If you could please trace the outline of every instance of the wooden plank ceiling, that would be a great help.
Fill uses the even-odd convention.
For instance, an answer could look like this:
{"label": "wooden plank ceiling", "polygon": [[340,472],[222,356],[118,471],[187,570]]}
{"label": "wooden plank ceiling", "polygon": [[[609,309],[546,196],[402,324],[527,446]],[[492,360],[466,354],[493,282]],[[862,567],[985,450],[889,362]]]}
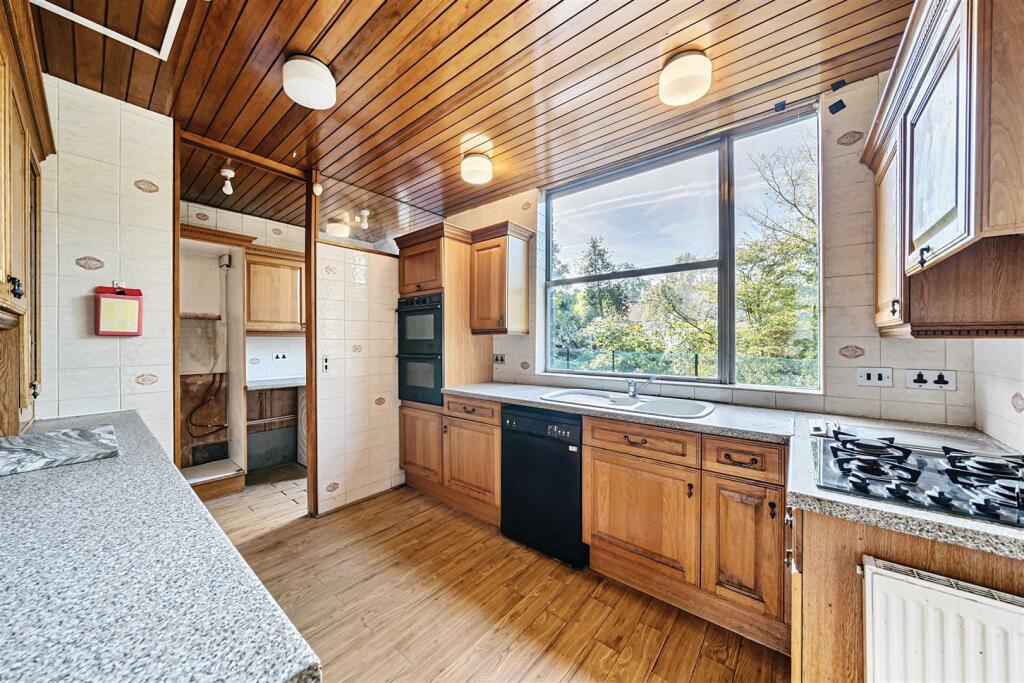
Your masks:
{"label": "wooden plank ceiling", "polygon": [[[780,100],[794,102],[817,95],[838,79],[858,80],[890,67],[913,0],[549,0],[545,1],[387,0],[189,0],[170,58],[164,63],[33,7],[46,71],[54,75],[176,118],[186,130],[301,168],[317,167],[332,180],[324,203],[346,204],[334,195],[356,186],[439,215],[448,215],[524,189],[564,182],[675,146],[686,140],[766,113]],[[217,191],[225,159],[187,150],[182,159],[183,198],[291,222],[301,221],[301,192],[289,181],[241,167],[235,180],[236,195],[230,198]],[[691,106],[667,107],[657,99],[657,76],[665,56],[687,46],[705,50],[714,64],[712,91]],[[281,66],[287,56],[310,53],[329,65],[338,83],[338,105],[329,111],[312,111],[295,105],[281,90]],[[107,25],[116,20],[141,32],[145,16],[157,16],[171,0],[62,0],[77,12],[104,12]],[[483,186],[468,185],[458,177],[462,142],[473,135],[484,137],[494,162],[494,180]]]}

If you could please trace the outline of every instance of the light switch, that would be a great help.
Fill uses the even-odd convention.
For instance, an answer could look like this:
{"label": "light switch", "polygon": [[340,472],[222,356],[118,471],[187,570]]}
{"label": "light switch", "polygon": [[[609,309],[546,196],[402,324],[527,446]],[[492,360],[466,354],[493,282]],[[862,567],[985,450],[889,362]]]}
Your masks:
{"label": "light switch", "polygon": [[892,368],[879,368],[869,367],[867,368],[857,368],[857,382],[859,386],[893,387]]}

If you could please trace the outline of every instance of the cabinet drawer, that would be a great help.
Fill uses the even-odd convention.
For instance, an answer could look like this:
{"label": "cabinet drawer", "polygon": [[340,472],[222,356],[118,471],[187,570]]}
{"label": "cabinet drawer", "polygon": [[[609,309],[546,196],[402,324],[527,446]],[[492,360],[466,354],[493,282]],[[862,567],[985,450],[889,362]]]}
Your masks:
{"label": "cabinet drawer", "polygon": [[739,477],[777,484],[784,484],[785,476],[785,449],[779,445],[716,437],[704,436],[702,447],[704,469]]}
{"label": "cabinet drawer", "polygon": [[700,436],[689,432],[665,429],[651,426],[589,417],[584,417],[583,424],[584,432],[583,439],[584,444],[676,464],[699,467]]}
{"label": "cabinet drawer", "polygon": [[445,414],[497,425],[500,424],[501,414],[501,403],[457,397],[445,397]]}

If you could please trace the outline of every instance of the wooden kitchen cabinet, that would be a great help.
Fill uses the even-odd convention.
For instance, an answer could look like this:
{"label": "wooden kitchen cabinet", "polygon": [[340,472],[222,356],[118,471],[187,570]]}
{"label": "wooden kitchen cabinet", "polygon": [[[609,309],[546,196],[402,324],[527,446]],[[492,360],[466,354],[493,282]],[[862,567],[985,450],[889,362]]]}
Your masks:
{"label": "wooden kitchen cabinet", "polygon": [[699,470],[586,446],[583,457],[583,540],[591,545],[606,546],[611,550],[674,580],[695,585],[698,579],[699,557],[701,483]]}
{"label": "wooden kitchen cabinet", "polygon": [[904,251],[902,237],[903,222],[901,213],[902,205],[900,169],[901,167],[899,137],[894,135],[875,177],[875,204],[876,218],[875,241],[875,276],[876,280],[874,318],[877,327],[883,329],[906,323],[905,314],[909,308],[905,297],[906,277],[904,270]]}
{"label": "wooden kitchen cabinet", "polygon": [[438,484],[442,483],[442,456],[443,452],[442,417],[440,413],[401,406],[400,411],[400,465],[408,473]]}
{"label": "wooden kitchen cabinet", "polygon": [[701,589],[721,598],[775,619],[783,618],[784,584],[784,496],[782,488],[737,480],[708,472],[703,472],[701,554]]}
{"label": "wooden kitchen cabinet", "polygon": [[4,289],[7,296],[7,309],[15,313],[23,314],[28,310],[30,281],[29,266],[30,259],[29,248],[31,226],[30,209],[30,161],[26,128],[16,99],[10,90],[7,104],[8,166],[8,189],[7,193],[8,213],[8,243],[5,281],[7,285]]}
{"label": "wooden kitchen cabinet", "polygon": [[282,256],[246,253],[246,331],[252,333],[287,333],[304,334],[306,326],[304,308],[305,291],[304,286],[304,261]]}
{"label": "wooden kitchen cabinet", "polygon": [[438,238],[401,249],[399,256],[399,292],[402,296],[441,289],[443,285],[443,239]]}
{"label": "wooden kitchen cabinet", "polygon": [[506,222],[473,231],[470,257],[470,326],[473,334],[527,334],[529,330],[529,257],[528,248],[532,236],[531,232],[511,222]]}
{"label": "wooden kitchen cabinet", "polygon": [[467,419],[444,416],[443,421],[443,485],[453,491],[496,506],[500,505],[501,427],[494,425]]}

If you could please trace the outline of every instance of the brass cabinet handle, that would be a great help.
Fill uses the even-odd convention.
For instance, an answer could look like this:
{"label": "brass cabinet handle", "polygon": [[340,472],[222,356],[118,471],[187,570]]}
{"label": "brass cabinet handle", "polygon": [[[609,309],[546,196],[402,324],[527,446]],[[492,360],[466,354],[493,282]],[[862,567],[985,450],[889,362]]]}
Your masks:
{"label": "brass cabinet handle", "polygon": [[734,459],[733,454],[728,451],[724,453],[723,458],[733,464],[740,467],[749,467],[756,466],[759,461],[757,457],[752,457],[747,461],[741,461]]}
{"label": "brass cabinet handle", "polygon": [[629,435],[623,435],[623,438],[626,444],[633,446],[646,446],[648,442],[646,438],[642,438],[638,441],[634,441]]}

